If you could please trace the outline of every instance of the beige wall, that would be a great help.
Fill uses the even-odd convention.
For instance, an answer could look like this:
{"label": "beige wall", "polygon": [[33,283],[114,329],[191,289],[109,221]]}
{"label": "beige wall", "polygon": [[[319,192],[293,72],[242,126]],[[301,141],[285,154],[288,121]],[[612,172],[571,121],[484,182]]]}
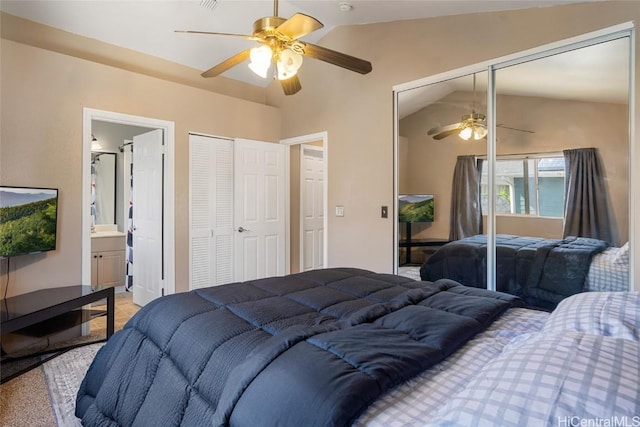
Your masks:
{"label": "beige wall", "polygon": [[17,42],[111,66],[156,78],[207,90],[237,98],[255,102],[264,103],[265,99],[265,92],[263,88],[221,76],[214,78],[202,78],[199,70],[125,48],[120,47],[44,25],[2,12],[0,12],[0,26],[3,39]]}
{"label": "beige wall", "polygon": [[[151,71],[122,65],[137,72],[117,68],[118,64],[99,58],[92,62],[3,39],[1,47],[0,180],[5,185],[47,185],[61,189],[58,251],[11,260],[9,295],[40,288],[80,282],[81,234],[81,147],[82,107],[87,107],[176,121],[176,290],[186,290],[188,275],[188,163],[187,132],[194,131],[224,136],[272,140],[328,131],[329,213],[335,205],[345,205],[345,217],[329,216],[329,266],[356,266],[389,273],[393,267],[393,220],[380,218],[380,205],[393,206],[393,149],[392,86],[632,20],[640,23],[640,9],[635,2],[611,1],[526,10],[344,27],[333,30],[318,44],[370,60],[374,71],[363,76],[309,58],[299,72],[303,90],[294,96],[284,97],[278,84],[269,86],[264,99],[271,107],[192,87],[198,80],[184,85],[150,76]],[[6,261],[1,261],[1,285],[6,284]],[[636,123],[640,110],[640,95],[636,93]],[[252,92],[250,99],[261,99]],[[3,18],[3,37],[7,27]]]}
{"label": "beige wall", "polygon": [[[545,98],[499,95],[496,104],[497,121],[508,126],[535,131],[533,134],[498,128],[497,155],[554,152],[560,152],[564,149],[596,147],[602,159],[612,210],[612,224],[614,243],[620,245],[628,240],[629,184],[628,147],[628,105],[571,101]],[[463,113],[442,108],[442,104],[435,103],[405,118],[400,123],[399,132],[409,140],[405,164],[399,168],[409,175],[404,187],[400,184],[400,191],[408,193],[431,193],[436,195],[436,215],[433,224],[418,226],[416,237],[425,238],[448,239],[449,233],[451,197],[453,172],[458,155],[486,155],[486,142],[466,142],[454,136],[438,141],[427,135],[428,129],[441,123],[446,124],[456,122]],[[503,216],[497,216],[495,229],[498,233],[526,235],[553,238],[562,238],[563,219],[549,219]],[[459,94],[455,93],[442,99],[445,103]]]}
{"label": "beige wall", "polygon": [[[300,74],[303,91],[292,97],[283,97],[277,87],[269,87],[268,103],[281,106],[283,118],[283,138],[327,130],[329,137],[329,213],[337,205],[345,205],[345,217],[329,216],[329,266],[347,265],[389,272],[393,269],[393,225],[391,219],[380,219],[380,205],[393,205],[393,149],[392,86],[491,59],[633,20],[640,23],[640,10],[636,2],[607,1],[507,12],[448,17],[337,28],[320,42],[324,46],[372,61],[374,71],[364,76],[316,61],[306,60]],[[640,96],[636,93],[636,122],[640,111]],[[640,44],[636,39],[636,50]]]}
{"label": "beige wall", "polygon": [[[84,107],[99,109],[175,122],[175,203],[176,291],[188,290],[188,226],[189,222],[188,177],[188,132],[192,131],[215,135],[273,141],[280,140],[280,111],[275,108],[108,66],[2,39],[1,86],[0,180],[3,185],[57,187],[60,191],[57,250],[44,254],[11,258],[8,297],[40,288],[79,284],[81,280],[82,124]],[[6,280],[7,260],[1,260],[2,274],[0,278],[3,293]]]}

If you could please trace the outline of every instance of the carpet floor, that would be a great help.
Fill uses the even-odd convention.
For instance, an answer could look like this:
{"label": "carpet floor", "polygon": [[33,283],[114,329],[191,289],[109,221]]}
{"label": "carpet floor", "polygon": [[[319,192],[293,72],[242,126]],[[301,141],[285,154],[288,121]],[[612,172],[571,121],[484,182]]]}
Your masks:
{"label": "carpet floor", "polygon": [[42,365],[44,375],[45,383],[48,389],[53,414],[58,426],[73,427],[81,427],[80,420],[75,417],[75,401],[78,390],[83,379],[96,353],[104,344],[93,344],[72,350]]}
{"label": "carpet floor", "polygon": [[[0,425],[7,427],[72,427],[80,424],[73,414],[75,407],[75,395],[84,375],[96,352],[104,344],[92,344],[71,350],[20,376],[0,385]],[[120,330],[126,322],[140,307],[133,305],[131,292],[116,293],[115,304],[115,331]],[[103,337],[106,329],[106,319],[102,317],[91,321],[91,337]],[[86,341],[88,337],[80,337],[79,341]],[[96,309],[102,308],[96,305]]]}

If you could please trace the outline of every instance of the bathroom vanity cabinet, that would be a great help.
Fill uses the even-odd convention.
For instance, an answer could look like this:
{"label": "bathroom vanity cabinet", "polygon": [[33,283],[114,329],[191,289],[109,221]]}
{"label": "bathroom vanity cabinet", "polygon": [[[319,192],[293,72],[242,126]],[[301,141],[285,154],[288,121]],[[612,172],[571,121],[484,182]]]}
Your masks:
{"label": "bathroom vanity cabinet", "polygon": [[118,286],[124,285],[125,273],[125,234],[116,232],[92,233],[91,244],[92,253],[91,264],[91,284],[100,288]]}

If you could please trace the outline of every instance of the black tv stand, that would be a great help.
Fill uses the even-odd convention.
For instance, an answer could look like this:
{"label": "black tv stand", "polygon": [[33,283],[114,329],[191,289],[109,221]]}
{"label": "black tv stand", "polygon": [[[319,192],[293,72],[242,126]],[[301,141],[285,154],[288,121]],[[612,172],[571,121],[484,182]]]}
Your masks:
{"label": "black tv stand", "polygon": [[[91,286],[69,286],[64,287],[44,289],[0,300],[0,326],[2,335],[13,333],[34,337],[43,337],[81,324],[99,316],[107,316],[105,340],[99,340],[58,348],[18,357],[13,357],[2,349],[2,358],[0,362],[2,366],[1,384],[36,367],[58,355],[78,346],[105,341],[114,333],[114,287],[97,290],[93,290]],[[7,364],[26,358],[35,358],[34,362],[15,372],[7,372]],[[92,303],[106,298],[106,310],[97,310],[84,308]],[[49,355],[43,358],[35,356]]]}
{"label": "black tv stand", "polygon": [[429,247],[435,251],[436,250],[443,245],[450,242],[448,240],[440,239],[412,239],[412,223],[407,221],[406,226],[406,239],[399,239],[399,248],[406,248],[406,259],[404,264],[400,264],[403,265],[412,264],[412,260],[411,251],[413,247]]}

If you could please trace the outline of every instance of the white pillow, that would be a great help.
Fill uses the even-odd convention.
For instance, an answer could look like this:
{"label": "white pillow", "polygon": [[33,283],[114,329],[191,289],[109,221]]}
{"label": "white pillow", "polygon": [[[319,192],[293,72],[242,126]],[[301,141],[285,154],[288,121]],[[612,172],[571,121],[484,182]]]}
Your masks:
{"label": "white pillow", "polygon": [[590,334],[614,337],[640,341],[640,293],[632,292],[584,292],[567,298],[560,302],[554,311],[550,315],[542,329],[543,332],[577,331]]}
{"label": "white pillow", "polygon": [[629,242],[627,242],[621,247],[620,247],[613,259],[613,263],[618,264],[629,264]]}

